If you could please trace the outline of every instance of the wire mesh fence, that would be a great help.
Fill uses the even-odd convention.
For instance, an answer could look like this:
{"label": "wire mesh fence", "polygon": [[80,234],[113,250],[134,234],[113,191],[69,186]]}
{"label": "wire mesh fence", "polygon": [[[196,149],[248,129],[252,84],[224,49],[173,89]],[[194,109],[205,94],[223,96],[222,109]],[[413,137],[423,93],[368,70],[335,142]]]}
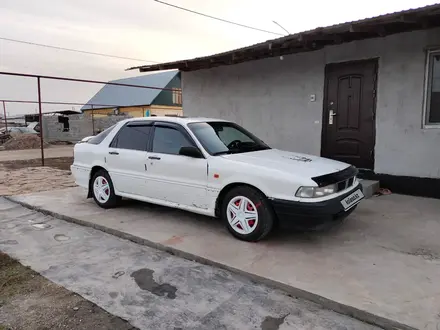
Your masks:
{"label": "wire mesh fence", "polygon": [[[148,104],[134,104],[126,101],[130,96],[130,90],[137,89],[141,94],[153,90],[161,92],[165,91],[174,102],[181,102],[181,89],[149,86],[119,82],[113,82],[55,76],[40,75],[11,72],[0,72],[0,76],[3,80],[3,85],[8,87],[0,89],[0,103],[3,109],[1,124],[0,144],[5,143],[7,139],[16,134],[33,134],[38,136],[41,156],[41,165],[45,166],[45,144],[54,140],[64,140],[72,142],[80,141],[83,137],[93,135],[127,117],[126,112],[120,110],[128,107],[135,108],[141,111],[135,116],[150,116],[150,111],[142,108]],[[122,98],[123,102],[94,102],[93,98],[86,102],[74,102],[70,99],[73,92],[77,90],[83,99],[87,98],[102,86],[112,86],[112,100]],[[14,80],[11,84],[5,81],[4,77]],[[35,92],[33,97],[28,97],[31,91]]]}

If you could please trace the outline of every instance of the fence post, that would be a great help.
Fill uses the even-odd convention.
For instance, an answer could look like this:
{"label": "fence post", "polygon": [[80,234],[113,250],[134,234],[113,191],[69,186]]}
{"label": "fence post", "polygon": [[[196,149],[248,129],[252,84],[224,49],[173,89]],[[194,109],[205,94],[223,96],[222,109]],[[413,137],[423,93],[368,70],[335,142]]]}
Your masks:
{"label": "fence post", "polygon": [[92,114],[92,135],[95,135],[95,130],[94,115],[94,106],[92,103],[91,107],[92,111],[91,110]]}
{"label": "fence post", "polygon": [[5,101],[2,101],[3,105],[4,115],[5,127],[6,131],[5,132],[7,133],[8,126],[7,125],[7,119],[6,110]]}
{"label": "fence post", "polygon": [[37,77],[38,96],[39,112],[40,134],[41,154],[42,166],[46,165],[45,164],[44,157],[44,150],[43,141],[44,143],[43,134],[43,123],[42,108],[41,97],[41,93],[40,76]]}

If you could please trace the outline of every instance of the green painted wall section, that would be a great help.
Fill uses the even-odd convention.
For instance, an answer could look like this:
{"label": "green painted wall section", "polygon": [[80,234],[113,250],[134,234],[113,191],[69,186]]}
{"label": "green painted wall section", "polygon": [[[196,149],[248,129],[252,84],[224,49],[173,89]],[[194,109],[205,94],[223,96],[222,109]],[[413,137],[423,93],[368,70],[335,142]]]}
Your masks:
{"label": "green painted wall section", "polygon": [[[157,97],[156,97],[152,103],[152,105],[158,105],[175,106],[179,106],[179,104],[174,104],[173,102],[172,91],[163,90]],[[168,89],[176,88],[180,88],[181,90],[181,73],[179,72],[168,84],[165,88]]]}

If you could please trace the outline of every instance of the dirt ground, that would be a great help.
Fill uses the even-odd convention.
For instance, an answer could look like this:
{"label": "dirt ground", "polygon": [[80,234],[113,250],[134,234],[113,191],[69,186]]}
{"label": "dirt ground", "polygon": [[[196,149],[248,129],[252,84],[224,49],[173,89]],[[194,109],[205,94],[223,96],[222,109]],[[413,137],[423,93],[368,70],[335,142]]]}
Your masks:
{"label": "dirt ground", "polygon": [[71,292],[49,281],[35,272],[0,252],[0,330],[45,330],[51,329],[80,330],[105,330],[109,329],[128,330],[136,330],[128,322],[112,315],[94,304]]}
{"label": "dirt ground", "polygon": [[[17,150],[32,149],[36,149],[41,148],[41,140],[38,135],[30,134],[20,134],[18,135],[11,135],[11,138],[7,140],[1,146],[1,150]],[[50,147],[50,144],[46,142],[43,142],[43,147],[45,148]]]}
{"label": "dirt ground", "polygon": [[[22,160],[4,161],[0,162],[0,164],[7,169],[12,169],[12,170],[25,168],[28,167],[37,167],[41,166],[41,159],[30,159],[28,160]],[[70,171],[70,166],[73,161],[73,157],[60,157],[56,158],[51,158],[45,159],[45,166],[55,168],[62,170]]]}
{"label": "dirt ground", "polygon": [[19,160],[13,160],[0,162],[0,195],[13,195],[29,193],[66,188],[75,186],[74,180],[70,172],[70,166],[73,160],[73,157],[63,157],[59,158],[49,158],[45,160],[45,167],[41,167],[41,159]]}

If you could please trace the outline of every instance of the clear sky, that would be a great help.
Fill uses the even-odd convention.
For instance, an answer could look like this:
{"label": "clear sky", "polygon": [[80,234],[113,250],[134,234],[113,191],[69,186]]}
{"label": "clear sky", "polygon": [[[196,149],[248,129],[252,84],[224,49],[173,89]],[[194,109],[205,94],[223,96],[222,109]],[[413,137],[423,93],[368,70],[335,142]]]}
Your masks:
{"label": "clear sky", "polygon": [[[207,55],[249,45],[278,37],[271,34],[246,29],[189,13],[148,0],[0,0],[0,37],[9,38],[109,54],[162,62]],[[215,0],[165,0],[166,2],[237,22],[280,33],[285,32],[271,21],[276,21],[292,33],[343,22],[366,18],[392,12],[433,4],[439,1],[421,0],[372,0],[368,1],[334,0],[330,1],[318,0],[299,1],[291,0]],[[137,61],[115,59],[43,48],[0,40],[0,71],[7,71],[103,80],[117,79],[139,74],[139,72],[124,72],[127,67],[145,64]],[[47,101],[86,102],[100,87],[92,85],[43,81],[43,99]],[[36,100],[35,80],[6,77],[0,77],[0,99],[19,99]],[[8,104],[7,109],[10,115],[27,112],[35,112],[35,106],[15,105]],[[53,110],[55,106],[45,106],[46,111]]]}

